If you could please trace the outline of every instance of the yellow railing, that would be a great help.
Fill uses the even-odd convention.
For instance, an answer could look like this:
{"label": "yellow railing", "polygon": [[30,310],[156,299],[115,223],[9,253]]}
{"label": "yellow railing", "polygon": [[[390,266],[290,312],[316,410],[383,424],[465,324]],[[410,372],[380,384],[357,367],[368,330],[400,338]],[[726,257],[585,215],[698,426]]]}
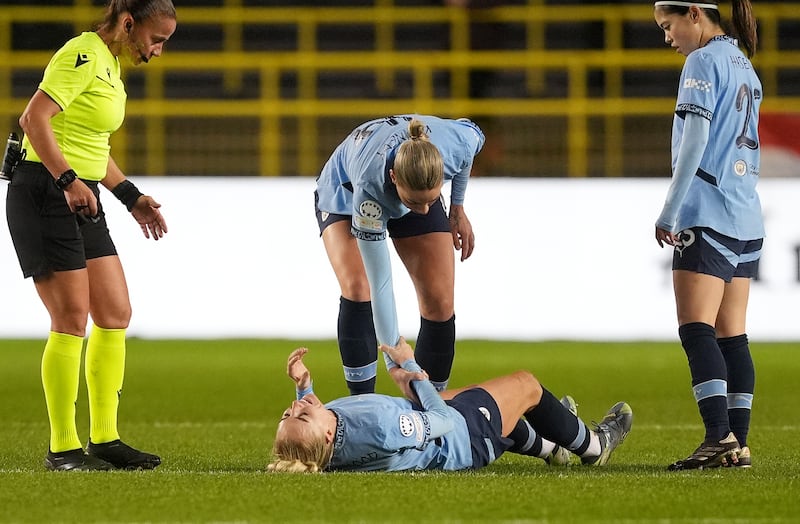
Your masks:
{"label": "yellow railing", "polygon": [[[584,177],[591,173],[591,119],[602,121],[602,174],[608,176],[621,174],[627,147],[623,128],[626,117],[652,116],[669,118],[675,100],[671,97],[623,97],[623,72],[675,70],[675,81],[684,59],[666,49],[623,49],[625,23],[652,23],[652,7],[611,5],[561,6],[532,5],[468,11],[455,8],[407,8],[383,5],[372,8],[244,8],[229,0],[225,8],[179,8],[179,28],[182,33],[197,25],[220,25],[225,36],[222,52],[169,52],[144,67],[144,98],[128,100],[128,119],[140,119],[145,162],[129,158],[130,142],[138,141],[125,128],[114,137],[115,156],[122,166],[135,164],[140,172],[169,175],[168,121],[172,118],[224,119],[235,130],[240,119],[258,119],[257,166],[241,170],[268,175],[290,174],[315,175],[332,144],[320,144],[319,121],[327,117],[351,118],[353,123],[370,117],[403,112],[431,113],[447,116],[482,115],[503,118],[563,118],[565,150],[562,174]],[[74,7],[0,7],[0,114],[10,120],[21,112],[28,99],[11,95],[11,72],[43,69],[53,52],[12,51],[10,38],[12,23],[71,22],[77,32],[87,29],[102,14],[86,0],[78,0]],[[800,70],[800,51],[778,49],[779,20],[800,20],[800,4],[760,4],[755,7],[760,23],[761,47],[755,61],[765,87],[764,111],[800,111],[800,97],[778,97],[777,83],[780,70]],[[524,71],[530,94],[540,92],[543,75],[552,70],[565,74],[568,86],[564,97],[469,99],[468,71],[473,68]],[[246,75],[255,75],[260,87],[259,96],[245,99],[206,99],[165,97],[166,76],[174,72],[216,72],[223,75],[225,88],[236,92]],[[469,51],[468,32],[470,21],[524,23],[529,46],[521,51]],[[568,22],[602,22],[604,49],[559,51],[544,49],[542,35],[547,25]],[[318,98],[317,90],[320,73],[374,71],[377,91],[387,94],[378,98]],[[394,48],[394,30],[397,26],[434,23],[449,26],[449,51],[400,51]],[[249,24],[295,26],[297,33],[296,51],[243,52],[242,28]],[[374,25],[375,42],[365,42],[365,51],[319,51],[316,31],[326,25],[346,26]],[[402,73],[413,79],[413,95],[409,98],[392,97],[395,78]],[[588,96],[588,75],[594,71],[603,71],[605,81],[602,96]],[[295,74],[298,88],[293,98],[282,97],[280,82],[283,74]],[[435,96],[436,74],[449,73],[449,97]],[[282,130],[288,120],[295,123],[297,147],[287,148]],[[653,25],[653,42],[660,43],[661,32]],[[350,130],[342,127],[337,140]]]}

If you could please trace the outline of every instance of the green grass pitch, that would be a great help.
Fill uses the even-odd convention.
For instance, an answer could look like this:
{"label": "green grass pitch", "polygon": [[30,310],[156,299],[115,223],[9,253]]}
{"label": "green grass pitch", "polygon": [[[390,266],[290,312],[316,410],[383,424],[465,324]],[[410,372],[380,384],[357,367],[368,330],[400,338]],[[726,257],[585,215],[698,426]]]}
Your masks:
{"label": "green grass pitch", "polygon": [[[771,523],[800,521],[800,386],[800,344],[753,343],[757,380],[750,442],[755,466],[748,470],[717,470],[669,473],[664,466],[692,451],[702,438],[702,428],[691,393],[684,354],[677,343],[612,343],[459,341],[451,386],[465,385],[522,368],[531,370],[554,395],[573,394],[585,421],[599,420],[615,401],[628,400],[634,411],[633,430],[606,467],[549,468],[543,461],[506,454],[492,466],[475,472],[292,475],[264,473],[278,416],[293,398],[293,388],[284,371],[286,355],[298,344],[312,348],[306,360],[314,376],[316,393],[325,400],[346,394],[335,341],[240,340],[162,341],[131,339],[128,345],[127,373],[120,413],[120,432],[127,442],[162,455],[163,465],[152,472],[51,473],[44,470],[42,460],[47,449],[48,429],[39,370],[43,341],[0,340],[0,522],[488,522]],[[83,384],[78,401],[80,437],[88,439],[87,402]],[[393,393],[395,388],[381,368],[378,391]]]}

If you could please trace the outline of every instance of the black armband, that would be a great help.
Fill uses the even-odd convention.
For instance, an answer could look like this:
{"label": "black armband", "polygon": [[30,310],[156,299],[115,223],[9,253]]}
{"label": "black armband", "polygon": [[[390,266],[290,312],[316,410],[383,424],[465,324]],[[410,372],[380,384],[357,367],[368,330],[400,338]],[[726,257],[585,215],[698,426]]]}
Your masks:
{"label": "black armband", "polygon": [[125,180],[111,190],[112,194],[125,205],[130,213],[139,197],[143,195],[133,183],[128,180]]}

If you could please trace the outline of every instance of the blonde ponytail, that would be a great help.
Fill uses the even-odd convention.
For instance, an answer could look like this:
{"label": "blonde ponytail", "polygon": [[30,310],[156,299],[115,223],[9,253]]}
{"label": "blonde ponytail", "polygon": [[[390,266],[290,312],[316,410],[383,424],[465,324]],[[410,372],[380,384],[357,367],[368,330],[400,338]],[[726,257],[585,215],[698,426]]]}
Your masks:
{"label": "blonde ponytail", "polygon": [[412,119],[408,127],[409,138],[402,143],[398,149],[392,168],[398,184],[410,190],[428,190],[437,188],[442,184],[444,176],[444,164],[441,154],[436,146],[430,142],[427,132],[427,125],[419,119]]}

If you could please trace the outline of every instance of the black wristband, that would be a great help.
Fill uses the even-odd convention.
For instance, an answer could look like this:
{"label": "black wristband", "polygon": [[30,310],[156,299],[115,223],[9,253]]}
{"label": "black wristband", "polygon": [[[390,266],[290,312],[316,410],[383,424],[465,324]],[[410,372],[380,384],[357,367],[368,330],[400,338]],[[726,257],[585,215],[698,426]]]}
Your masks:
{"label": "black wristband", "polygon": [[56,179],[53,181],[58,189],[63,191],[72,183],[76,180],[77,176],[74,170],[70,169],[63,173]]}
{"label": "black wristband", "polygon": [[112,189],[112,194],[125,205],[129,212],[131,211],[139,197],[143,195],[133,183],[126,179],[122,182]]}

